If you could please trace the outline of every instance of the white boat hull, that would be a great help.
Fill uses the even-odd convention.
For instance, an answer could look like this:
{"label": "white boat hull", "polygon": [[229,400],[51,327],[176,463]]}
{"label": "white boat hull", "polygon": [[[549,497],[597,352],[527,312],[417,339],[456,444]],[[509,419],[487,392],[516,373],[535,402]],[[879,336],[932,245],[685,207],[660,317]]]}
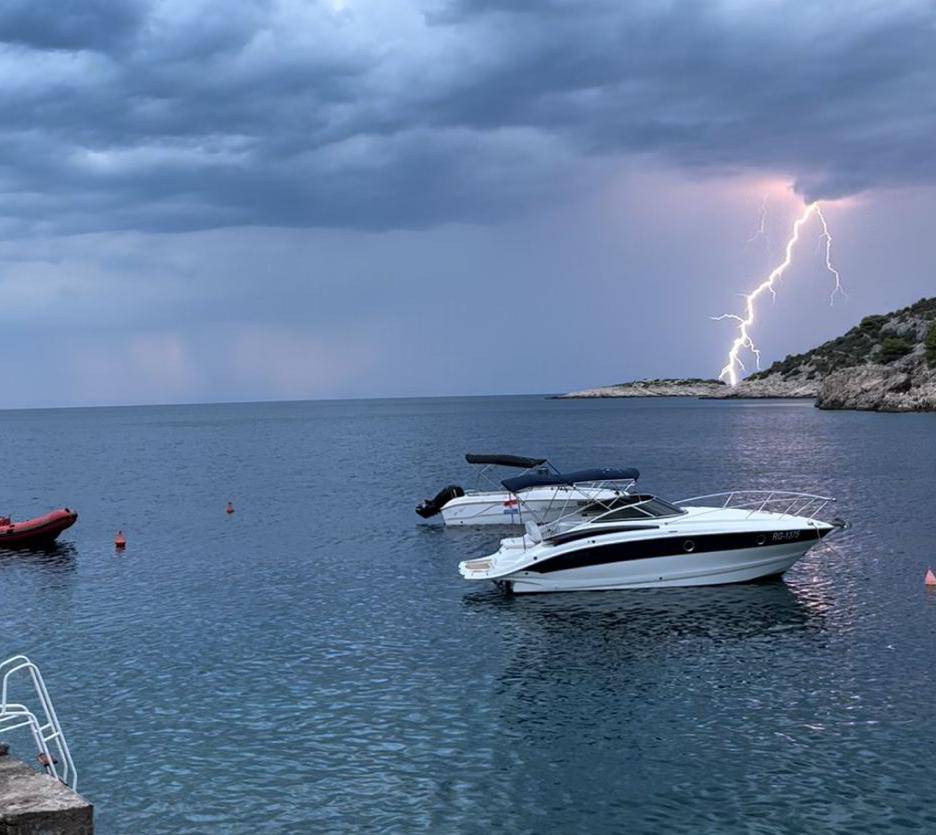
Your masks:
{"label": "white boat hull", "polygon": [[768,577],[781,575],[800,559],[816,541],[805,543],[801,542],[764,547],[711,552],[703,555],[679,555],[603,564],[541,574],[530,571],[520,571],[506,579],[514,593],[524,593],[701,586],[749,582]]}
{"label": "white boat hull", "polygon": [[726,508],[714,510],[691,507],[679,516],[601,526],[586,522],[543,540],[535,526],[521,537],[503,539],[496,554],[462,562],[458,568],[465,580],[491,580],[517,593],[698,586],[748,582],[782,574],[834,528],[827,522],[784,514]]}

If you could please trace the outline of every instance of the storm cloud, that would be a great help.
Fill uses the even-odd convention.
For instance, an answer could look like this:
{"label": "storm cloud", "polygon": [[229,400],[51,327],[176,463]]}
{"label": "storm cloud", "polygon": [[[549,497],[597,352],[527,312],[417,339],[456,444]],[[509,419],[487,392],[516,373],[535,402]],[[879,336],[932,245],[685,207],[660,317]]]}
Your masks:
{"label": "storm cloud", "polygon": [[565,196],[623,160],[644,159],[703,175],[753,171],[787,178],[805,199],[832,198],[868,190],[932,183],[936,178],[936,14],[930,2],[840,2],[816,6],[797,2],[652,2],[460,0],[449,2],[267,2],[84,0],[49,4],[12,0],[0,6],[0,236],[120,230],[181,231],[249,225],[362,229],[422,228],[454,221],[488,222]]}

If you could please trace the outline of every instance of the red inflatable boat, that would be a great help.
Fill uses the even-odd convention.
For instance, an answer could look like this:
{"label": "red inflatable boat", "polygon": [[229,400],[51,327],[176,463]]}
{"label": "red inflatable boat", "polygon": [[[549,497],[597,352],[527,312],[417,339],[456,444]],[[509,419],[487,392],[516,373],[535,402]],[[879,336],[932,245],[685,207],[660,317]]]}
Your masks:
{"label": "red inflatable boat", "polygon": [[45,545],[51,544],[61,532],[70,527],[76,522],[79,514],[67,508],[52,511],[42,516],[20,522],[14,522],[7,517],[0,517],[0,548],[9,547],[25,547]]}

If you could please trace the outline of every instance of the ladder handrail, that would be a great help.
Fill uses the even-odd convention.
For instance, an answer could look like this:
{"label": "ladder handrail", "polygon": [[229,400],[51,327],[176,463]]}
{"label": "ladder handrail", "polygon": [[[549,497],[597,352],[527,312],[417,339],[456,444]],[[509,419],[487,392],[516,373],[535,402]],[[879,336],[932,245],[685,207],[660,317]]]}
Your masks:
{"label": "ladder handrail", "polygon": [[[76,791],[78,774],[51,699],[40,671],[36,665],[25,655],[16,655],[0,663],[0,674],[2,678],[0,685],[0,733],[28,726],[39,750],[41,763],[48,773]],[[46,720],[41,725],[38,716],[23,704],[9,702],[9,678],[22,670],[27,671]],[[49,747],[48,742],[53,742],[59,758],[58,762]],[[61,763],[61,775],[55,766]]]}

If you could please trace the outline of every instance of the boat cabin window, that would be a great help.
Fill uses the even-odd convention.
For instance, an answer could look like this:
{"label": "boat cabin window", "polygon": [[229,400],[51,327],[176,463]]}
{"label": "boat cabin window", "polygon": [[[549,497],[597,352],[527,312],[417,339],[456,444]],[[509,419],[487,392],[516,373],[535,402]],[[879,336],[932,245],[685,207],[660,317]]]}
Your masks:
{"label": "boat cabin window", "polygon": [[614,501],[610,510],[598,509],[596,521],[606,522],[664,517],[679,515],[686,511],[662,499],[649,495],[626,495],[619,498]]}
{"label": "boat cabin window", "polygon": [[649,501],[640,507],[655,516],[661,517],[665,516],[680,515],[686,512],[684,509],[656,496],[651,496]]}
{"label": "boat cabin window", "polygon": [[602,514],[598,517],[597,521],[603,522],[607,522],[636,519],[644,519],[648,518],[648,514],[637,508],[632,506],[624,506]]}

